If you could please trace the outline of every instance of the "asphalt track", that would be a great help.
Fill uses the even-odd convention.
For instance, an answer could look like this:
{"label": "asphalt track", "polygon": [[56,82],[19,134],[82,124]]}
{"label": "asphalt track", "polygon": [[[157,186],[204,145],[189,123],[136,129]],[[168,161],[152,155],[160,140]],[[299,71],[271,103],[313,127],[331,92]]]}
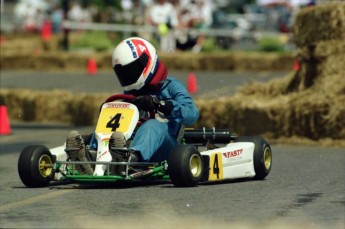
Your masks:
{"label": "asphalt track", "polygon": [[[72,127],[68,125],[54,124],[45,125],[34,123],[11,123],[12,135],[0,136],[0,228],[116,228],[120,227],[127,228],[264,228],[330,228],[343,229],[345,225],[345,160],[344,149],[289,145],[272,145],[273,155],[273,168],[267,179],[262,181],[236,180],[218,183],[202,184],[194,188],[174,188],[170,182],[138,183],[130,185],[102,185],[53,184],[48,188],[33,189],[25,188],[18,177],[17,163],[20,152],[26,145],[43,144],[50,148],[62,144]],[[5,75],[1,72],[1,87],[22,87],[48,90],[53,77],[56,73],[34,73],[27,74],[9,73]],[[85,91],[86,81],[100,79],[102,74],[95,76],[64,73],[65,79],[56,80],[56,84],[63,88],[77,92]],[[258,75],[243,74],[241,79],[234,79],[233,89],[207,75],[202,79],[197,72],[199,82],[219,82],[223,89],[222,94],[232,94],[239,84],[258,79]],[[208,84],[200,83],[200,97],[213,91],[205,88]],[[94,127],[77,127],[81,133],[90,133]],[[227,79],[229,75],[234,75],[238,73],[211,73]],[[80,82],[78,87],[64,81],[71,78],[73,82]],[[112,92],[113,85],[103,84]],[[182,81],[188,72],[185,72],[180,76]],[[8,79],[17,77],[17,83]],[[261,77],[263,82],[270,77]],[[109,75],[104,73],[103,80]],[[43,76],[45,83],[40,84]],[[85,80],[79,79],[86,76]],[[61,86],[64,82],[67,86]]]}

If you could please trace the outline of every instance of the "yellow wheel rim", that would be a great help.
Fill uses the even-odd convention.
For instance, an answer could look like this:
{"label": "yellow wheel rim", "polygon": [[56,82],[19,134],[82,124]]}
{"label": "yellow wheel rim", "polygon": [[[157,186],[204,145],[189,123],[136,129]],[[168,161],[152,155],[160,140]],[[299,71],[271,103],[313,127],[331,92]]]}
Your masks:
{"label": "yellow wheel rim", "polygon": [[264,151],[264,163],[266,171],[268,171],[270,169],[272,161],[272,153],[269,147],[266,147]]}
{"label": "yellow wheel rim", "polygon": [[190,160],[189,165],[191,173],[194,176],[192,177],[196,177],[200,176],[202,170],[202,166],[201,157],[199,155],[195,154],[190,158]]}
{"label": "yellow wheel rim", "polygon": [[52,172],[52,162],[51,158],[47,155],[42,155],[39,160],[39,168],[40,174],[44,177],[49,177]]}

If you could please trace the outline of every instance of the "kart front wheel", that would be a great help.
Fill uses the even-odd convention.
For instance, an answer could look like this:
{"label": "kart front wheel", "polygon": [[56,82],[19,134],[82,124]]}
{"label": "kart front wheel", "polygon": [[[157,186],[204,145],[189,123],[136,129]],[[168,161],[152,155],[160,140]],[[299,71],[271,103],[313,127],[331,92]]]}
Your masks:
{"label": "kart front wheel", "polygon": [[20,155],[18,162],[18,171],[20,178],[24,185],[31,188],[38,187],[44,187],[48,185],[53,175],[53,166],[54,158],[48,148],[44,146],[40,145],[31,145],[33,146],[28,146],[23,149]]}
{"label": "kart front wheel", "polygon": [[195,146],[185,145],[180,145],[172,152],[169,158],[168,163],[168,168],[169,176],[174,186],[179,187],[192,187],[197,185],[201,179],[203,172],[203,163],[202,158],[200,153]]}
{"label": "kart front wheel", "polygon": [[254,165],[254,169],[256,174],[254,178],[255,179],[259,180],[263,180],[270,172],[272,165],[272,151],[269,143],[264,139],[262,137],[256,136],[250,137],[252,136],[246,136],[242,137],[238,137],[235,141],[236,142],[250,142],[254,143],[255,146],[254,151],[254,159],[253,157]]}

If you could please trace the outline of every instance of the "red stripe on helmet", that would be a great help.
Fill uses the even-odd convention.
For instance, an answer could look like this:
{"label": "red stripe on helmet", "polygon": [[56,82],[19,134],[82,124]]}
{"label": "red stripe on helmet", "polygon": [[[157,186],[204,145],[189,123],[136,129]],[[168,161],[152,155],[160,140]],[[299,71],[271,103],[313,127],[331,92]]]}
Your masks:
{"label": "red stripe on helmet", "polygon": [[[138,56],[141,56],[144,51],[148,56],[149,58],[147,65],[148,66],[150,66],[152,61],[152,58],[149,51],[147,46],[146,45],[143,40],[137,39],[131,39],[132,42],[138,54]],[[147,75],[147,73],[150,69],[147,67],[146,67],[143,72],[144,75]]]}

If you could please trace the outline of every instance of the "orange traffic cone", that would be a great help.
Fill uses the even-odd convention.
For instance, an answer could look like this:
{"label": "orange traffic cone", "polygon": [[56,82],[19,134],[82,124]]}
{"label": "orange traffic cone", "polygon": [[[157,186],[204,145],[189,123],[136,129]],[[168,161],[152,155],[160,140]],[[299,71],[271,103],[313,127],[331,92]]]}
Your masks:
{"label": "orange traffic cone", "polygon": [[196,75],[192,72],[188,74],[187,81],[187,89],[190,94],[193,94],[197,92],[198,88]]}
{"label": "orange traffic cone", "polygon": [[7,135],[11,133],[10,123],[9,120],[8,116],[7,107],[3,105],[0,105],[0,135]]}
{"label": "orange traffic cone", "polygon": [[97,73],[97,64],[95,59],[92,58],[88,59],[87,66],[87,68],[88,74],[93,75]]}

